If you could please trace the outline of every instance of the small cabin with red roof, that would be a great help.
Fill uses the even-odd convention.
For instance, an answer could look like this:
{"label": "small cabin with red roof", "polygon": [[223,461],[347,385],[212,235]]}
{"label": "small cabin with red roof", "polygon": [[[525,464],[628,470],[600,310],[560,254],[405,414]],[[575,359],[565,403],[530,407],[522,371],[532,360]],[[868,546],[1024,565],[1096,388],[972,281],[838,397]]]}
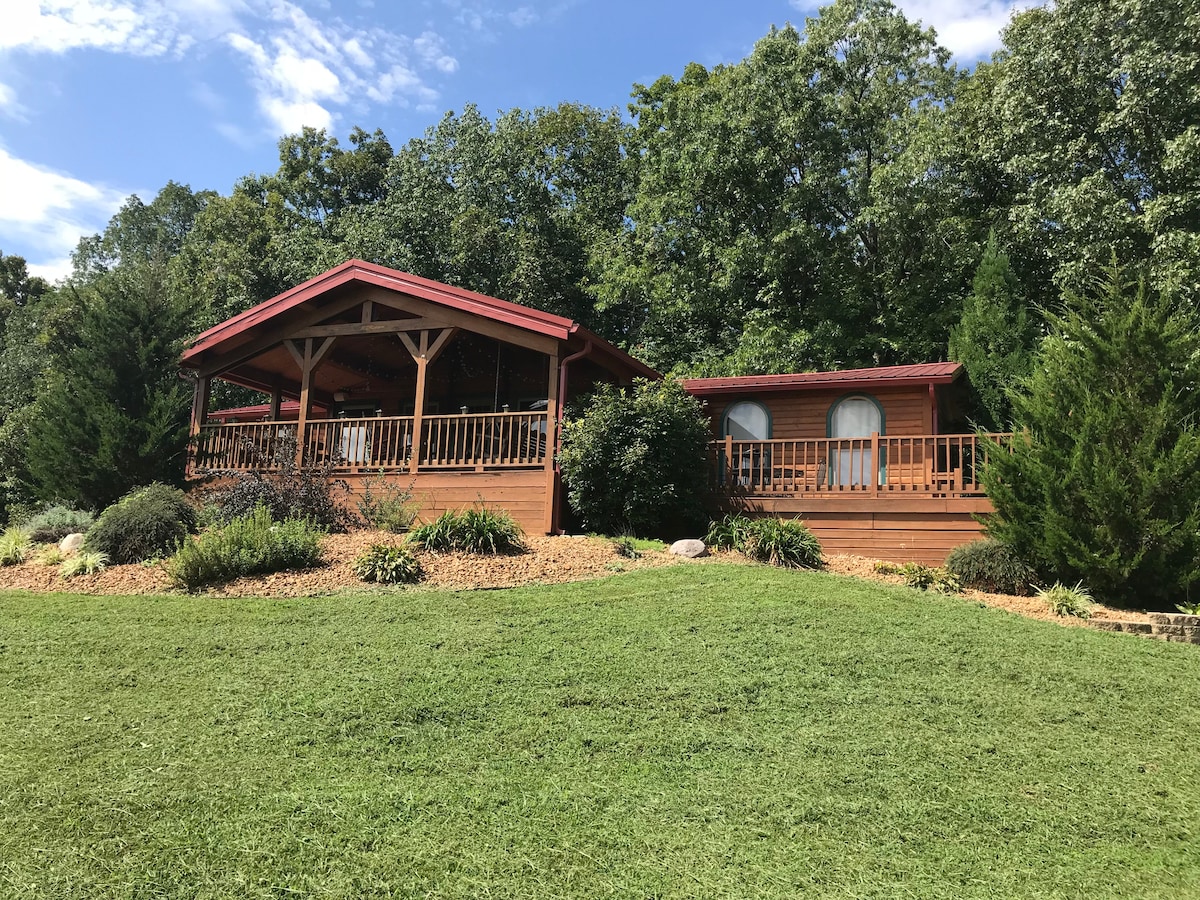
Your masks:
{"label": "small cabin with red roof", "polygon": [[[183,356],[182,366],[195,382],[189,476],[277,469],[282,453],[323,466],[355,488],[378,473],[410,485],[424,518],[482,501],[508,511],[530,533],[554,533],[565,522],[564,493],[556,470],[555,455],[564,403],[604,382],[621,385],[660,374],[571,320],[353,259],[201,334]],[[941,562],[950,548],[980,536],[977,516],[991,511],[978,479],[983,450],[961,415],[962,368],[954,362],[843,371],[685,380],[682,385],[702,402],[711,419],[713,489],[722,500],[753,515],[801,516],[828,549],[890,559]],[[208,398],[213,378],[266,393],[270,403],[210,412]]]}
{"label": "small cabin with red roof", "polygon": [[[189,476],[277,468],[281,451],[329,468],[356,487],[378,472],[409,483],[425,517],[483,500],[507,510],[527,531],[544,533],[556,530],[559,494],[553,456],[563,402],[604,382],[622,384],[658,373],[569,319],[354,259],[201,333],[180,361],[195,383]],[[209,412],[208,396],[213,378],[267,393],[269,404]]]}
{"label": "small cabin with red roof", "polygon": [[852,553],[880,558],[940,563],[952,547],[981,537],[977,516],[992,511],[979,480],[983,448],[963,416],[965,374],[959,363],[946,362],[826,372],[684,380],[685,388],[704,403],[713,429],[713,461],[717,482],[733,504],[752,513],[801,517],[817,534],[827,551]]}

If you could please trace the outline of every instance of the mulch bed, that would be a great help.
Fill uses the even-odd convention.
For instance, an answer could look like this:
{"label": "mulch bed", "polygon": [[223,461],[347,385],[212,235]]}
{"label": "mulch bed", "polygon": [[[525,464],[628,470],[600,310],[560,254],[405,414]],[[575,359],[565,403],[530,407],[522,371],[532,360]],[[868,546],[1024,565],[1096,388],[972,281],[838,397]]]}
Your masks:
{"label": "mulch bed", "polygon": [[[530,552],[508,556],[441,555],[418,552],[428,587],[458,590],[488,589],[587,580],[638,569],[742,558],[733,554],[718,553],[703,560],[685,560],[663,551],[647,551],[637,560],[620,557],[609,540],[580,536],[526,538]],[[324,594],[350,589],[370,589],[351,572],[351,561],[373,543],[399,543],[399,536],[381,532],[361,531],[326,537],[325,556],[331,563],[323,568],[240,579],[209,591],[207,595],[234,597],[265,596],[294,597]],[[0,569],[0,589],[87,594],[157,594],[171,591],[168,577],[160,564],[112,566],[97,574],[63,581],[54,567],[30,562]],[[1038,598],[990,594],[967,589],[961,597],[1024,616],[1070,626],[1086,625],[1082,619],[1055,616]],[[827,572],[897,585],[904,583],[901,576],[875,573],[874,560],[851,555],[830,555]],[[1132,622],[1150,622],[1145,613],[1096,605],[1092,618]]]}

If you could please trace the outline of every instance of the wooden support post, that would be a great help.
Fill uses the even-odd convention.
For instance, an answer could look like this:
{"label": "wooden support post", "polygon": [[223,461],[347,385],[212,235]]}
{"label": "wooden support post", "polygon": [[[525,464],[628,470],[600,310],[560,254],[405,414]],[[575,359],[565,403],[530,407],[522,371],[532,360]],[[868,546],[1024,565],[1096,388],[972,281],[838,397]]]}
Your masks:
{"label": "wooden support post", "polygon": [[194,383],[194,390],[189,429],[189,444],[188,463],[185,474],[189,476],[193,473],[196,461],[201,449],[200,437],[207,415],[211,382],[208,377],[197,377]]}
{"label": "wooden support post", "polygon": [[732,439],[731,435],[727,434],[724,439],[724,470],[722,474],[724,484],[731,487],[736,484],[736,472],[733,459]]}
{"label": "wooden support post", "polygon": [[281,387],[277,384],[272,391],[270,403],[269,420],[274,422],[279,420],[282,395]]}
{"label": "wooden support post", "polygon": [[[871,437],[871,459],[872,471],[870,475],[869,488],[871,493],[878,494],[881,466],[881,461],[879,455],[880,445],[878,432],[872,432]],[[869,476],[864,472],[863,475],[865,481]]]}
{"label": "wooden support post", "polygon": [[312,339],[306,339],[301,374],[301,385],[297,426],[297,437],[296,462],[297,466],[303,465],[305,452],[307,421],[310,413],[312,368],[309,364],[312,347]]}
{"label": "wooden support post", "polygon": [[555,451],[557,435],[558,381],[559,355],[555,353],[550,355],[549,362],[548,399],[546,413],[545,454],[546,493],[545,506],[545,529],[547,534],[552,534],[557,530],[558,514],[558,505]]}
{"label": "wooden support post", "polygon": [[416,475],[416,469],[421,460],[421,419],[425,419],[425,381],[430,365],[428,358],[430,351],[430,331],[421,331],[420,342],[416,348],[416,396],[413,402],[413,456],[408,458],[408,474]]}
{"label": "wooden support post", "polygon": [[190,423],[190,436],[194,438],[199,434],[206,420],[210,393],[211,380],[206,377],[198,377],[195,381]]}

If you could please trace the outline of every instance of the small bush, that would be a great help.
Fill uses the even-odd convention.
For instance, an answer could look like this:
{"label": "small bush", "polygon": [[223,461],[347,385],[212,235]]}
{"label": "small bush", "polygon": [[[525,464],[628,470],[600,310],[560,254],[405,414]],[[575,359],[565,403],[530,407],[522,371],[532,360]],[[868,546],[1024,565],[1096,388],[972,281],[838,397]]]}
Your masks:
{"label": "small bush", "polygon": [[727,515],[719,522],[713,522],[704,540],[705,544],[711,547],[734,550],[756,560],[790,568],[819,568],[825,566],[819,539],[799,520],[782,521],[772,518],[751,519],[741,515]]}
{"label": "small bush", "polygon": [[1060,583],[1055,583],[1052,587],[1038,590],[1037,596],[1046,602],[1051,611],[1058,616],[1071,616],[1085,619],[1090,617],[1093,604],[1093,597],[1083,586],[1082,582],[1078,582],[1074,587],[1068,587]]}
{"label": "small bush", "polygon": [[1189,615],[1200,615],[1200,600],[1196,601],[1177,604],[1176,609],[1181,613]]}
{"label": "small bush", "polygon": [[[279,437],[271,456],[264,455],[257,447],[247,446],[249,457],[260,470],[250,471],[211,471],[208,476],[228,480],[228,485],[208,492],[206,502],[215,506],[215,516],[222,525],[252,515],[257,507],[265,506],[276,521],[303,519],[330,531],[341,532],[356,524],[356,517],[340,498],[349,495],[350,488],[345,480],[334,477],[335,458],[321,464],[296,464],[296,440],[294,435]],[[274,471],[261,471],[269,467]]]}
{"label": "small bush", "polygon": [[965,587],[989,592],[1025,596],[1030,593],[1030,586],[1038,577],[1031,567],[1024,562],[1006,545],[994,539],[986,539],[955,547],[947,557],[945,568],[957,577]]}
{"label": "small bush", "polygon": [[613,539],[612,544],[614,551],[620,556],[628,559],[635,560],[641,558],[642,554],[635,544],[634,539],[628,536],[624,536]]}
{"label": "small bush", "polygon": [[60,577],[64,579],[70,579],[77,576],[95,574],[107,567],[109,560],[105,553],[91,551],[84,551],[75,556],[61,562],[59,570]]}
{"label": "small bush", "polygon": [[68,557],[54,545],[49,545],[41,550],[35,557],[35,561],[37,564],[49,567],[60,566]]}
{"label": "small bush", "polygon": [[304,520],[292,519],[276,522],[266,506],[259,506],[248,516],[236,518],[227,525],[209,530],[193,541],[186,542],[167,564],[167,571],[174,585],[188,591],[250,575],[314,567],[322,562],[320,543],[324,531]]}
{"label": "small bush", "polygon": [[821,568],[824,564],[820,543],[814,534],[799,520],[783,521],[771,518],[753,520],[745,538],[744,553],[754,559],[775,565],[792,568]]}
{"label": "small bush", "polygon": [[719,521],[713,521],[704,539],[705,546],[721,550],[743,550],[753,521],[745,516],[734,514],[728,514]]}
{"label": "small bush", "polygon": [[431,552],[440,553],[455,551],[483,554],[517,553],[524,550],[523,533],[519,526],[506,512],[490,510],[482,505],[457,513],[448,510],[431,523],[418,527],[410,532],[409,540]]}
{"label": "small bush", "polygon": [[931,567],[910,561],[899,568],[899,574],[903,575],[906,585],[916,589],[941,593],[952,594],[961,592],[962,586],[958,578],[943,567]]}
{"label": "small bush", "polygon": [[32,541],[39,543],[59,542],[69,534],[87,532],[95,520],[93,513],[77,510],[63,504],[56,504],[47,507],[27,520],[25,526],[31,533]]}
{"label": "small bush", "polygon": [[358,513],[367,526],[397,534],[408,531],[416,519],[419,506],[413,499],[411,484],[405,487],[394,481],[389,481],[381,471],[379,474],[364,483],[362,493],[357,504]]}
{"label": "small bush", "polygon": [[423,577],[421,565],[406,547],[375,544],[355,559],[352,565],[355,575],[363,581],[392,584],[399,583],[415,583]]}
{"label": "small bush", "polygon": [[609,534],[660,535],[691,528],[704,521],[702,503],[708,492],[707,444],[711,438],[710,426],[698,402],[675,380],[650,381],[639,378],[632,389],[602,386],[589,398],[581,414],[572,412],[563,426],[559,458],[568,502],[588,530]]}
{"label": "small bush", "polygon": [[875,561],[873,565],[873,570],[876,574],[893,575],[903,574],[903,566],[892,562],[884,561]]}
{"label": "small bush", "polygon": [[13,526],[6,529],[0,536],[0,566],[8,566],[20,564],[24,561],[30,552],[32,547],[29,530],[17,526]]}
{"label": "small bush", "polygon": [[172,554],[189,535],[196,530],[196,512],[181,490],[157,483],[131,493],[103,511],[85,537],[85,547],[90,551],[104,553],[114,564],[126,564]]}

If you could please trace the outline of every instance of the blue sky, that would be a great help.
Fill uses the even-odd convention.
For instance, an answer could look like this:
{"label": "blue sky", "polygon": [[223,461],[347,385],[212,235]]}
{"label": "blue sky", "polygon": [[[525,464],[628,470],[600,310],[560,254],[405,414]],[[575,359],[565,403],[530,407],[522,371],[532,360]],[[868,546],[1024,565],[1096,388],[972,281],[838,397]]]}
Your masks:
{"label": "blue sky", "polygon": [[[99,231],[130,193],[149,200],[169,179],[226,193],[242,174],[275,170],[277,137],[312,124],[344,139],[352,127],[382,128],[396,148],[434,123],[446,112],[474,101],[489,118],[500,110],[573,101],[624,110],[633,82],[649,83],[664,73],[677,77],[690,60],[710,65],[742,59],[772,24],[802,23],[819,5],[802,0],[697,0],[687,3],[646,0],[373,0],[4,0],[0,21],[0,252],[25,256],[34,272],[53,279],[67,271],[69,254],[81,236]],[[1005,0],[897,0],[908,16],[933,26],[961,63],[990,55],[1014,4]]]}

